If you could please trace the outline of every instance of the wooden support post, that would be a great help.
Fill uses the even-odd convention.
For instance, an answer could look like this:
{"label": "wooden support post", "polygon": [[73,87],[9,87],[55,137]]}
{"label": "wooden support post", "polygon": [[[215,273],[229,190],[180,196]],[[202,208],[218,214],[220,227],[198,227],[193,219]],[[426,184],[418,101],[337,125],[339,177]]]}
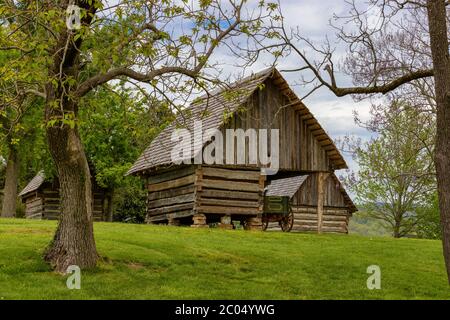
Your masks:
{"label": "wooden support post", "polygon": [[193,191],[194,197],[194,203],[193,210],[194,214],[198,213],[198,209],[201,205],[202,184],[202,179],[203,175],[201,166],[198,166],[196,170],[194,172],[195,177],[194,182],[194,187]]}
{"label": "wooden support post", "polygon": [[246,230],[255,230],[262,231],[262,219],[259,217],[251,217],[246,219]]}
{"label": "wooden support post", "polygon": [[325,182],[329,175],[330,174],[325,172],[322,172],[318,173],[318,181],[317,185],[318,191],[317,189],[318,195],[317,211],[318,219],[317,231],[320,235],[322,233],[323,219],[324,204],[326,188],[326,184]]}
{"label": "wooden support post", "polygon": [[231,215],[225,215],[221,217],[221,223],[219,224],[219,228],[224,229],[230,230],[233,229],[233,225],[231,223]]}
{"label": "wooden support post", "polygon": [[207,228],[209,227],[206,222],[206,216],[203,214],[195,214],[193,217],[193,223],[191,226],[191,227],[198,228]]}
{"label": "wooden support post", "polygon": [[259,180],[259,193],[260,197],[259,202],[259,209],[258,207],[259,212],[258,217],[262,217],[263,212],[264,208],[264,191],[265,187],[266,177],[265,175],[260,175]]}

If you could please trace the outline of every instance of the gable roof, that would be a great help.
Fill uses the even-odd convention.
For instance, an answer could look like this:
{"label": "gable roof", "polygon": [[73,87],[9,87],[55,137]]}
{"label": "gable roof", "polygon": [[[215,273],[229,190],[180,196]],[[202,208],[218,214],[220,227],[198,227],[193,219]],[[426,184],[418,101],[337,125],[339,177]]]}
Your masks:
{"label": "gable roof", "polygon": [[288,98],[290,102],[290,106],[302,111],[303,118],[307,120],[308,127],[314,126],[314,136],[321,138],[318,141],[327,154],[333,164],[334,169],[342,169],[347,168],[347,164],[334,143],[309,110],[300,100],[293,91],[277,69],[273,68],[269,68],[245,78],[232,84],[229,88],[216,90],[207,95],[195,100],[185,111],[179,113],[175,121],[167,127],[157,136],[129,170],[127,174],[139,174],[156,167],[169,165],[173,164],[171,158],[171,152],[178,142],[171,140],[172,131],[180,127],[185,128],[192,132],[195,120],[202,120],[203,130],[214,129],[218,129],[224,125],[225,115],[236,112],[268,78],[272,79],[273,83],[279,88],[280,92]]}
{"label": "gable roof", "polygon": [[32,192],[36,191],[44,182],[45,180],[45,176],[44,171],[40,171],[27,185],[18,195],[20,197]]}
{"label": "gable roof", "polygon": [[306,180],[310,175],[298,175],[290,177],[277,179],[272,180],[266,188],[265,196],[286,196],[292,198],[301,186]]}

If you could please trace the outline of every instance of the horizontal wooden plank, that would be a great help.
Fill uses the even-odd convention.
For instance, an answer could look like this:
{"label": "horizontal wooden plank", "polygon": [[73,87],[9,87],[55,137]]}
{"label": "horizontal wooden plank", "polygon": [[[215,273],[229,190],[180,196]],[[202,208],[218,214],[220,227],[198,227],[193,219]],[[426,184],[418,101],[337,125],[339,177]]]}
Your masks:
{"label": "horizontal wooden plank", "polygon": [[[317,232],[317,226],[307,226],[297,225],[295,223],[292,230],[295,231],[308,231]],[[322,227],[322,232],[327,233],[327,232],[338,233],[347,233],[347,230],[343,228],[326,227]]]}
{"label": "horizontal wooden plank", "polygon": [[220,190],[206,189],[202,189],[202,190],[199,194],[201,198],[209,198],[230,199],[255,200],[259,200],[262,196],[257,192],[250,192],[230,191]]}
{"label": "horizontal wooden plank", "polygon": [[189,217],[189,216],[193,215],[193,210],[185,210],[174,213],[164,214],[161,215],[151,216],[149,216],[145,219],[147,223],[152,222],[167,220],[177,218]]}
{"label": "horizontal wooden plank", "polygon": [[190,194],[186,194],[173,197],[169,198],[165,198],[148,202],[148,206],[146,206],[150,209],[166,206],[178,204],[190,202],[194,202],[194,193],[188,193]]}
{"label": "horizontal wooden plank", "polygon": [[50,214],[54,213],[55,214],[60,214],[61,210],[57,210],[44,208],[44,210],[45,214],[49,213]]}
{"label": "horizontal wooden plank", "polygon": [[306,213],[317,214],[317,208],[311,207],[299,207],[293,206],[292,209],[294,213]]}
{"label": "horizontal wooden plank", "polygon": [[27,212],[33,213],[37,211],[42,211],[43,207],[42,205],[36,205],[38,206],[28,207],[27,205],[26,209],[26,213]]}
{"label": "horizontal wooden plank", "polygon": [[159,183],[155,184],[150,184],[147,189],[151,192],[164,190],[168,189],[175,188],[191,184],[193,184],[195,177],[194,175],[191,175],[177,179]]}
{"label": "horizontal wooden plank", "polygon": [[[310,220],[297,220],[297,219],[293,221],[295,225],[304,226],[313,226],[317,227],[317,225],[318,221]],[[322,221],[322,226],[337,227],[341,227],[345,228],[346,226],[346,222],[338,221]]]}
{"label": "horizontal wooden plank", "polygon": [[252,183],[242,182],[228,181],[214,180],[204,179],[199,182],[199,184],[204,188],[210,188],[227,190],[242,191],[258,192],[260,189],[259,183]]}
{"label": "horizontal wooden plank", "polygon": [[31,215],[26,215],[26,218],[29,219],[38,219],[42,218],[42,212],[37,212],[39,213],[29,214]]}
{"label": "horizontal wooden plank", "polygon": [[175,212],[178,211],[180,211],[188,209],[192,209],[194,205],[193,201],[192,203],[179,204],[177,205],[169,206],[153,209],[148,210],[147,213],[149,215],[154,216],[152,215],[157,215]]}
{"label": "horizontal wooden plank", "polygon": [[46,196],[49,195],[54,195],[59,196],[59,191],[53,190],[43,190],[43,192]]}
{"label": "horizontal wooden plank", "polygon": [[259,181],[260,171],[241,170],[227,169],[207,167],[202,167],[202,173],[203,177],[207,176],[208,177],[215,177],[234,180],[242,180]]}
{"label": "horizontal wooden plank", "polygon": [[[317,214],[308,214],[310,213],[304,214],[294,213],[294,219],[299,220],[313,220],[317,221],[318,217]],[[342,221],[344,222],[348,219],[344,216],[338,215],[323,215],[323,220],[334,221]]]}
{"label": "horizontal wooden plank", "polygon": [[324,214],[327,215],[331,215],[348,216],[349,214],[348,209],[324,209]]}
{"label": "horizontal wooden plank", "polygon": [[182,187],[166,190],[149,193],[148,198],[149,201],[172,197],[185,194],[193,193],[194,191],[194,185],[190,185]]}
{"label": "horizontal wooden plank", "polygon": [[187,166],[189,167],[181,168],[177,168],[177,169],[166,172],[156,174],[148,177],[147,180],[148,184],[157,184],[162,182],[174,180],[185,176],[193,174],[195,170],[195,166]]}
{"label": "horizontal wooden plank", "polygon": [[60,198],[58,197],[46,197],[48,196],[44,197],[44,202],[59,202],[60,200]]}
{"label": "horizontal wooden plank", "polygon": [[215,199],[211,198],[207,199],[205,198],[200,200],[199,206],[207,205],[224,206],[236,207],[251,208],[258,208],[259,206],[259,202],[257,201],[247,201],[231,200]]}
{"label": "horizontal wooden plank", "polygon": [[42,203],[42,198],[29,198],[28,200],[27,198],[26,204],[28,205],[32,205],[36,203]]}
{"label": "horizontal wooden plank", "polygon": [[197,207],[197,211],[200,213],[221,214],[229,214],[234,215],[232,214],[247,215],[256,215],[260,213],[259,209],[253,208],[240,208],[234,207],[212,206],[208,206],[204,205],[206,206],[201,206]]}
{"label": "horizontal wooden plank", "polygon": [[39,202],[27,203],[26,206],[27,210],[32,209],[36,207],[40,207],[41,209],[42,205],[42,203],[40,200]]}

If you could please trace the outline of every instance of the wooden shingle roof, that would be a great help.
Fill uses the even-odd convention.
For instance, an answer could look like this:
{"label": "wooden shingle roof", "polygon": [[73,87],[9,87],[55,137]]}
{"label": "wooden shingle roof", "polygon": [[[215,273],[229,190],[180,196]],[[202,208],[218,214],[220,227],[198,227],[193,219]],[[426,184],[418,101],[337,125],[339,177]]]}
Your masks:
{"label": "wooden shingle roof", "polygon": [[45,180],[45,176],[44,171],[40,171],[26,186],[19,194],[18,196],[21,197],[27,195],[27,194],[35,191],[43,184]]}
{"label": "wooden shingle roof", "polygon": [[263,83],[269,78],[290,101],[291,106],[301,111],[303,116],[308,118],[307,125],[314,127],[314,134],[322,147],[325,150],[335,169],[340,169],[347,168],[347,164],[331,139],[305,105],[300,100],[290,88],[287,82],[275,68],[269,68],[232,84],[229,88],[217,90],[206,96],[201,97],[192,103],[189,108],[179,114],[174,122],[166,128],[157,136],[129,170],[127,174],[142,174],[146,171],[157,167],[172,165],[171,152],[178,143],[177,141],[171,141],[171,137],[174,130],[180,128],[184,128],[193,133],[194,123],[197,120],[202,120],[202,127],[203,131],[210,129],[218,129],[222,127],[227,115],[234,113],[247,101],[258,88],[262,88]]}
{"label": "wooden shingle roof", "polygon": [[268,186],[266,187],[266,191],[265,196],[286,196],[292,198],[301,186],[306,180],[310,175],[299,175],[290,177],[272,180]]}

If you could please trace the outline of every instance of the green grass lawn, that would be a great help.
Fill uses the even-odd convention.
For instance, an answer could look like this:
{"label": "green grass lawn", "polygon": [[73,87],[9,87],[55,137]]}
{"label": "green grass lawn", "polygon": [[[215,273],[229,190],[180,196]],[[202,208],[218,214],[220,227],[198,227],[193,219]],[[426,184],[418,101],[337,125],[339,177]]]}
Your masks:
{"label": "green grass lawn", "polygon": [[[55,229],[57,223],[46,221],[14,220],[0,219],[0,299],[446,299],[450,298],[450,289],[446,281],[441,245],[438,241],[351,236],[238,231],[108,223],[95,223],[96,244],[102,259],[96,269],[82,272],[81,290],[67,290],[66,277],[52,272],[41,256]],[[369,265],[379,265],[382,273],[381,290],[368,290],[366,286],[367,275],[366,270]]]}

